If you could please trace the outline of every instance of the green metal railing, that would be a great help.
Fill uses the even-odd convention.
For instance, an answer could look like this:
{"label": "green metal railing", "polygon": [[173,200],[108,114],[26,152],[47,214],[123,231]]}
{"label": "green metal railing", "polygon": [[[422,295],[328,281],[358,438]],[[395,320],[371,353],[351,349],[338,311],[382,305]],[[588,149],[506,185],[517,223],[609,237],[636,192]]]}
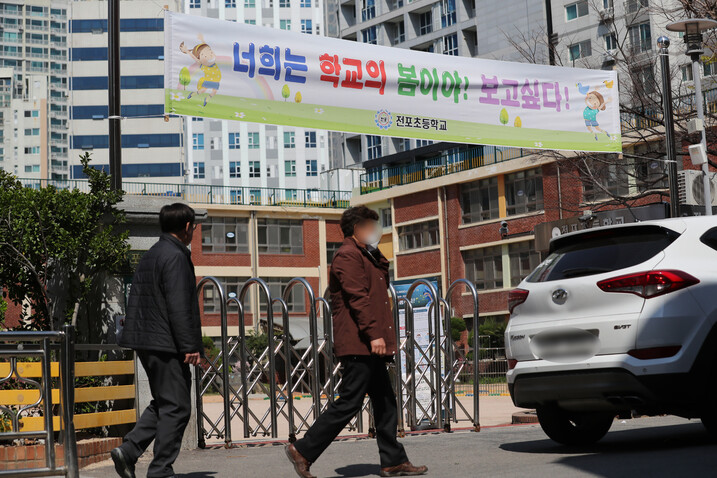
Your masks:
{"label": "green metal railing", "polygon": [[[295,207],[344,208],[349,207],[351,191],[249,187],[240,187],[209,185],[133,182],[124,181],[122,186],[127,195],[177,198],[196,204],[241,205]],[[50,186],[60,189],[77,189],[84,192],[89,192],[89,184],[87,180],[38,179],[20,178],[21,183],[26,187],[38,188]]]}
{"label": "green metal railing", "polygon": [[361,195],[390,188],[395,186],[404,185],[448,175],[530,155],[536,150],[529,149],[487,146],[479,146],[470,148],[454,148],[434,157],[425,159],[414,163],[370,169],[361,175],[360,189]]}

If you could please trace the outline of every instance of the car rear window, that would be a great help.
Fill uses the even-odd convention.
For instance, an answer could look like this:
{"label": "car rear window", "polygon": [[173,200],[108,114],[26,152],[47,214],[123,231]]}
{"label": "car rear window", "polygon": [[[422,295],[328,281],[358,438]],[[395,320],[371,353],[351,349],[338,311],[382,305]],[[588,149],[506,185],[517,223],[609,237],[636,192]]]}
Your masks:
{"label": "car rear window", "polygon": [[545,282],[593,275],[627,268],[645,262],[662,251],[680,236],[677,232],[658,226],[647,225],[641,226],[601,229],[587,233],[555,239],[551,244],[550,254],[527,278],[527,282]]}
{"label": "car rear window", "polygon": [[702,235],[700,239],[704,244],[713,249],[717,251],[717,227],[709,230]]}

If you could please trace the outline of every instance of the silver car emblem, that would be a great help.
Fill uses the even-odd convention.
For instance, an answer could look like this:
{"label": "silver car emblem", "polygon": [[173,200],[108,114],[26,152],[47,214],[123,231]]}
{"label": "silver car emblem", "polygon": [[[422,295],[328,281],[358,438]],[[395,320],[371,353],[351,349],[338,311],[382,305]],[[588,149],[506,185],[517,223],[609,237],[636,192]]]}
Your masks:
{"label": "silver car emblem", "polygon": [[555,303],[562,304],[565,302],[568,296],[568,292],[561,288],[560,289],[556,289],[552,294],[552,298]]}

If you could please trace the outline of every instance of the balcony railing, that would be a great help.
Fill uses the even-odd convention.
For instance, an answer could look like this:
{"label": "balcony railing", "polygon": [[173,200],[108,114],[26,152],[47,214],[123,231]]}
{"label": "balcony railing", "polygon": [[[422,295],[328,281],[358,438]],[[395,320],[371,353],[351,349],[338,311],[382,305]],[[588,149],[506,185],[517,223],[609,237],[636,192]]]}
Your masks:
{"label": "balcony railing", "polygon": [[530,155],[536,150],[517,148],[505,148],[490,146],[479,146],[447,154],[443,154],[414,163],[371,169],[361,175],[361,195],[390,188],[396,186],[410,184],[425,180],[444,176]]}
{"label": "balcony railing", "polygon": [[[124,181],[123,189],[127,195],[176,198],[197,204],[240,205],[294,207],[342,208],[348,208],[352,192],[348,191],[328,190],[294,189],[239,187],[192,184],[182,184],[134,182]],[[49,186],[53,186],[59,189],[78,189],[84,192],[89,192],[89,185],[88,180],[31,179],[21,178],[21,182],[25,187],[38,188]]]}

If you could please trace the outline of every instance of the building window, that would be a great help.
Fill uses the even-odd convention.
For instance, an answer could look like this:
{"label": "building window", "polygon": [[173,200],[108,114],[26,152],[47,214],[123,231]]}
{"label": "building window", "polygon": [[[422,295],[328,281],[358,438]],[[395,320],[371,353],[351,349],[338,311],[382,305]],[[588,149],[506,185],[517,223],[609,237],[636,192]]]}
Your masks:
{"label": "building window", "polygon": [[481,290],[498,289],[503,288],[503,275],[502,246],[489,247],[469,250],[463,253],[464,258],[466,278],[474,283],[477,289]]}
{"label": "building window", "polygon": [[534,241],[525,241],[523,242],[508,244],[508,248],[510,267],[510,271],[511,287],[517,286],[523,279],[529,275],[531,271],[537,267],[540,262],[540,254],[535,250]]}
{"label": "building window", "polygon": [[254,8],[256,7],[255,2],[255,0],[244,0],[244,7],[247,8]]}
{"label": "building window", "polygon": [[[220,313],[221,309],[220,297],[212,283],[210,283],[203,288],[203,310],[205,314]],[[223,283],[225,294],[225,300],[231,298],[237,298],[244,284],[249,278],[229,277],[217,278],[222,285]],[[227,304],[227,311],[237,311],[238,308],[234,300]]]}
{"label": "building window", "polygon": [[194,9],[197,8],[201,8],[201,0],[190,0],[189,4],[190,8]]}
{"label": "building window", "polygon": [[603,35],[605,50],[610,51],[617,50],[618,47],[616,35],[614,33],[611,33]]}
{"label": "building window", "polygon": [[379,217],[380,215],[381,225],[384,228],[390,227],[392,224],[391,208],[383,208],[378,212],[380,212]]}
{"label": "building window", "polygon": [[649,0],[627,0],[625,4],[625,8],[628,13],[634,13],[643,8],[648,7],[649,3]]}
{"label": "building window", "polygon": [[588,57],[592,55],[591,44],[590,40],[586,40],[569,46],[569,57],[570,61],[574,61],[579,59]]}
{"label": "building window", "polygon": [[582,17],[587,16],[589,12],[588,4],[587,0],[581,0],[581,1],[567,5],[565,7],[566,21],[570,21]]}
{"label": "building window", "polygon": [[245,19],[244,22],[245,24],[256,25],[256,20],[254,19]]}
{"label": "building window", "polygon": [[543,191],[542,172],[540,168],[537,168],[505,175],[505,190],[507,209],[507,215],[511,215],[522,214],[542,210],[544,206],[543,201]]}
{"label": "building window", "polygon": [[236,8],[236,0],[225,0],[225,8]]}
{"label": "building window", "polygon": [[193,136],[193,150],[203,150],[204,148],[204,134],[198,133],[194,133]]}
{"label": "building window", "polygon": [[498,187],[498,177],[492,177],[461,185],[461,202],[463,223],[471,223],[498,218],[499,214]]}
{"label": "building window", "polygon": [[433,144],[433,141],[431,140],[416,139],[416,147],[418,148]]}
{"label": "building window", "polygon": [[363,30],[362,31],[362,39],[363,43],[373,44],[377,44],[377,26],[372,26],[368,28]]}
{"label": "building window", "polygon": [[195,179],[204,179],[205,177],[205,163],[203,162],[196,162],[193,166],[193,175]]}
{"label": "building window", "polygon": [[285,176],[290,177],[295,177],[296,175],[296,161],[294,160],[286,160],[284,161],[285,171]]}
{"label": "building window", "polygon": [[312,34],[312,20],[308,19],[302,19],[301,22],[301,32],[304,33],[308,34]]}
{"label": "building window", "polygon": [[429,11],[419,14],[419,35],[424,35],[432,32],[432,14],[430,10]]}
{"label": "building window", "polygon": [[335,253],[336,253],[343,243],[341,242],[328,242],[326,246],[327,256],[327,263],[330,264],[332,263]]}
{"label": "building window", "polygon": [[27,128],[29,129],[25,129],[24,134],[27,136],[38,136],[40,133],[40,129],[38,128]]}
{"label": "building window", "polygon": [[[293,287],[288,298],[287,305],[288,312],[293,313],[304,313],[306,308],[305,303],[305,290],[301,287]],[[292,278],[279,278],[271,277],[265,279],[270,291],[272,297],[282,297],[291,279]],[[267,305],[266,300],[262,298],[260,309],[262,312],[266,312]],[[274,312],[278,314],[279,310],[275,305]]]}
{"label": "building window", "polygon": [[232,178],[240,178],[241,176],[241,163],[238,161],[231,161],[229,164],[229,177]]}
{"label": "building window", "polygon": [[395,24],[395,32],[394,43],[399,44],[397,43],[401,43],[405,41],[405,24],[403,20],[401,20]]}
{"label": "building window", "polygon": [[229,149],[239,149],[240,147],[240,133],[229,133],[228,138],[228,145]]}
{"label": "building window", "polygon": [[382,156],[382,142],[380,136],[370,135],[366,135],[368,159],[376,159]]}
{"label": "building window", "polygon": [[652,49],[651,31],[649,22],[645,22],[640,24],[629,27],[628,32],[631,49],[633,54],[644,52]]}
{"label": "building window", "polygon": [[295,148],[296,145],[295,140],[295,132],[291,131],[293,132],[284,132],[284,148]]}
{"label": "building window", "polygon": [[40,172],[40,166],[38,165],[25,165],[24,170],[27,173],[31,173]]}
{"label": "building window", "polygon": [[30,154],[34,155],[36,154],[40,154],[40,147],[38,146],[34,146],[32,147],[25,147],[24,149],[24,153],[29,155]]}
{"label": "building window", "polygon": [[649,65],[633,71],[633,76],[635,83],[636,90],[644,94],[651,94],[657,92],[657,87],[653,67]]}
{"label": "building window", "polygon": [[458,40],[457,35],[455,32],[454,34],[443,37],[443,54],[447,55],[458,56]]}
{"label": "building window", "polygon": [[440,5],[441,9],[441,20],[442,28],[445,28],[456,23],[456,7],[455,0],[442,0]]}
{"label": "building window", "polygon": [[417,249],[438,245],[440,242],[439,237],[438,220],[430,221],[403,226],[398,227],[398,235],[400,247],[402,251]]}
{"label": "building window", "polygon": [[704,77],[715,75],[717,72],[717,66],[714,61],[709,60],[704,62],[703,63],[703,76],[706,76]]}
{"label": "building window", "polygon": [[310,176],[310,177],[319,175],[318,174],[318,169],[317,160],[307,160],[306,163],[306,176]]}
{"label": "building window", "polygon": [[252,178],[257,178],[261,177],[261,166],[259,161],[249,161],[249,177]]}
{"label": "building window", "polygon": [[283,19],[281,19],[280,22],[280,29],[285,30],[290,30],[291,28],[291,20]]}
{"label": "building window", "polygon": [[681,67],[681,73],[682,81],[693,81],[693,72],[692,65],[685,65]]}
{"label": "building window", "polygon": [[301,220],[276,219],[258,219],[258,226],[257,242],[259,253],[266,254],[303,254],[303,224]]}
{"label": "building window", "polygon": [[209,217],[202,225],[202,251],[205,253],[249,253],[248,240],[248,219],[244,218],[220,217]]}
{"label": "building window", "polygon": [[259,133],[257,132],[251,132],[249,133],[248,134],[248,148],[251,149],[258,149],[260,148],[260,144]]}
{"label": "building window", "polygon": [[291,1],[289,0],[279,0],[279,7],[282,8],[290,8]]}
{"label": "building window", "polygon": [[616,197],[626,196],[629,192],[629,175],[624,166],[613,163],[598,161],[588,161],[586,165],[587,171],[580,171],[583,186],[584,202],[591,203]]}
{"label": "building window", "polygon": [[308,148],[316,148],[316,134],[315,130],[310,132],[305,132],[305,147]]}
{"label": "building window", "polygon": [[311,0],[301,0],[300,7],[305,8],[311,8],[312,4]]}
{"label": "building window", "polygon": [[290,201],[294,201],[298,199],[298,190],[296,189],[286,189],[285,192],[285,199]]}
{"label": "building window", "polygon": [[375,0],[362,0],[362,7],[361,11],[362,17],[362,21],[366,21],[375,18],[376,15]]}

